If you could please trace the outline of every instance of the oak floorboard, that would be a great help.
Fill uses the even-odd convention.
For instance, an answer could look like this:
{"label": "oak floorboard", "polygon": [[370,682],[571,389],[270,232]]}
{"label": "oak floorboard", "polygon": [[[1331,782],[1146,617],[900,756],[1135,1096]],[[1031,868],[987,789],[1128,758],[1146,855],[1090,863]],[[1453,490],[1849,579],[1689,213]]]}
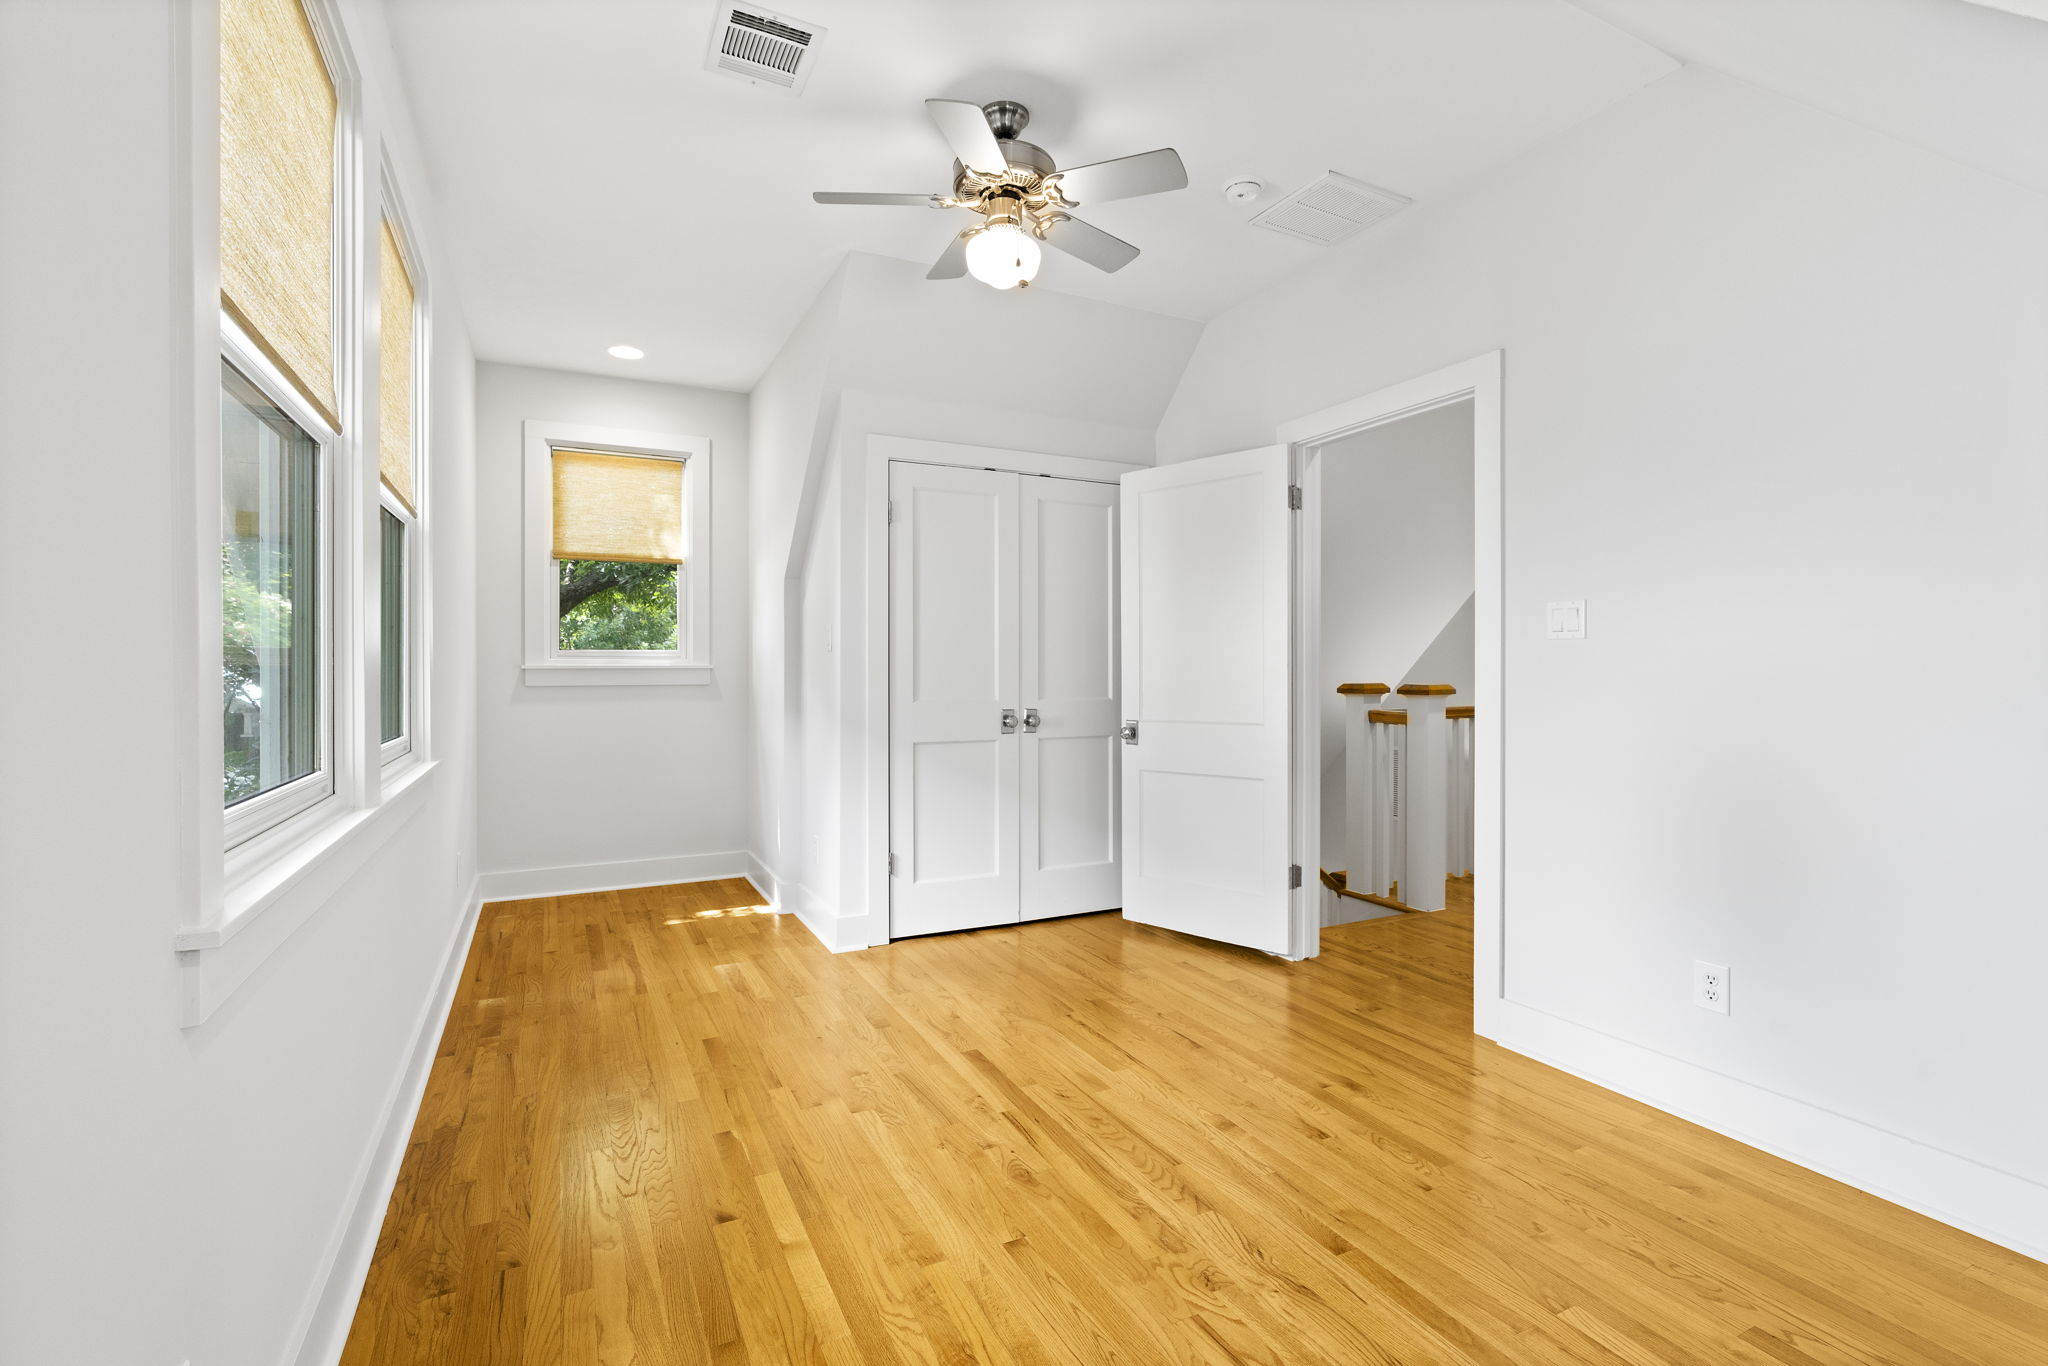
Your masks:
{"label": "oak floorboard", "polygon": [[1486,1043],[1470,1034],[1470,882],[1453,879],[1448,909],[1326,928],[1321,958],[1297,965],[1097,915],[907,941],[878,952],[831,956],[796,919],[768,914],[744,878],[495,904],[484,909],[377,1246],[342,1366],[1417,1366],[2040,1366],[2048,1361],[2048,1267]]}

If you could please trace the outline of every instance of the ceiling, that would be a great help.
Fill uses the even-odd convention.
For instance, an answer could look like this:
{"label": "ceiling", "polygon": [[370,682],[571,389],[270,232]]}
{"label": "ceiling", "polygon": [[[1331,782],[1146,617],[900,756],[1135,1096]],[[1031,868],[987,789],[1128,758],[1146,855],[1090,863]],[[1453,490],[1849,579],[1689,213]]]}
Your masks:
{"label": "ceiling", "polygon": [[[1104,205],[1079,215],[1143,248],[1142,257],[1112,277],[1051,251],[1036,286],[1199,321],[1332,251],[1246,226],[1259,207],[1331,169],[1428,201],[1601,110],[1675,67],[1657,48],[1562,0],[815,0],[778,0],[776,8],[827,29],[807,91],[795,98],[703,69],[716,6],[705,0],[386,0],[400,65],[429,160],[442,238],[482,358],[743,390],[750,388],[848,249],[929,263],[966,218],[964,211],[814,206],[812,189],[928,192],[947,189],[951,157],[921,108],[925,97],[1022,99],[1034,113],[1027,137],[1070,166],[1170,145],[1184,156],[1192,185],[1179,193]],[[1220,187],[1248,176],[1269,186],[1259,204],[1228,203]],[[608,359],[613,342],[645,348],[641,363]],[[958,279],[918,286],[941,291],[985,288]]]}
{"label": "ceiling", "polygon": [[2048,186],[2048,0],[1575,0],[1581,7],[1674,56],[1785,94],[1933,152],[2044,191]]}

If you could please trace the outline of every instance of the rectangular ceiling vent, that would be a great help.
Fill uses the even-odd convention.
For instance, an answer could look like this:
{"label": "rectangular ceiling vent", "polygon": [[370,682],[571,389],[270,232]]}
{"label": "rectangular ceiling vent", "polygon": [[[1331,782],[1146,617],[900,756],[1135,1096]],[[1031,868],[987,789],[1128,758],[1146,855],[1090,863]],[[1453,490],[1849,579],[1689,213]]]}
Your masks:
{"label": "rectangular ceiling vent", "polygon": [[754,7],[728,6],[719,9],[706,64],[707,69],[723,72],[757,84],[771,86],[793,95],[801,92],[808,79],[824,29],[789,16]]}
{"label": "rectangular ceiling vent", "polygon": [[1252,217],[1251,224],[1309,242],[1327,246],[1342,241],[1398,212],[1413,202],[1409,198],[1332,171]]}

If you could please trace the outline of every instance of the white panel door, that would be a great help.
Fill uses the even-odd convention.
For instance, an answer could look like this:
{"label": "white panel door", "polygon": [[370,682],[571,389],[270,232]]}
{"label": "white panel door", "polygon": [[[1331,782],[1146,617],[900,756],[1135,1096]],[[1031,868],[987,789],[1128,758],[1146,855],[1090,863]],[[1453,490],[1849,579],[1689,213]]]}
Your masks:
{"label": "white panel door", "polygon": [[1290,950],[1290,681],[1291,523],[1288,449],[1280,445],[1130,473],[1122,477],[1123,714],[1136,725],[1136,742],[1122,748],[1123,914],[1143,923],[1285,955]]}
{"label": "white panel door", "polygon": [[1118,489],[1114,485],[1025,475],[1020,483],[1021,693],[1025,710],[1021,754],[1021,918],[1026,920],[1114,909],[1121,904],[1119,825]]}
{"label": "white panel door", "polygon": [[891,465],[890,774],[890,934],[897,937],[1015,922],[1019,919],[1019,859],[1018,476],[1013,473],[900,463]]}

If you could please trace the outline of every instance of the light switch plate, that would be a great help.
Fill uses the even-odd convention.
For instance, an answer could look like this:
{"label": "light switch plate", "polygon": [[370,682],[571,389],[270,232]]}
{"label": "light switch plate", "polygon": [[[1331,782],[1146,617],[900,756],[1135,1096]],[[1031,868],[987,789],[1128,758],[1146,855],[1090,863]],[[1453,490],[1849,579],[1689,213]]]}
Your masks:
{"label": "light switch plate", "polygon": [[1586,605],[1584,600],[1549,602],[1547,610],[1547,638],[1552,639],[1584,639],[1586,634],[1585,623]]}

